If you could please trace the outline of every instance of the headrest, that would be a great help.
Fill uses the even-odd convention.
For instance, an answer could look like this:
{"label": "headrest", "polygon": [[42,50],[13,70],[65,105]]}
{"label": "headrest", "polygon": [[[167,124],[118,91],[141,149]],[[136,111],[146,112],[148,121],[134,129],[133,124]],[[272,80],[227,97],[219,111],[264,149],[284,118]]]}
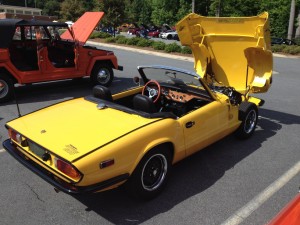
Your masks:
{"label": "headrest", "polygon": [[153,113],[157,112],[157,110],[154,103],[153,102],[150,98],[146,96],[141,94],[138,94],[134,96],[133,101],[133,105],[134,109],[145,112],[149,113]]}
{"label": "headrest", "polygon": [[109,101],[113,101],[111,92],[110,91],[107,87],[100,85],[98,85],[93,88],[93,95],[94,97]]}

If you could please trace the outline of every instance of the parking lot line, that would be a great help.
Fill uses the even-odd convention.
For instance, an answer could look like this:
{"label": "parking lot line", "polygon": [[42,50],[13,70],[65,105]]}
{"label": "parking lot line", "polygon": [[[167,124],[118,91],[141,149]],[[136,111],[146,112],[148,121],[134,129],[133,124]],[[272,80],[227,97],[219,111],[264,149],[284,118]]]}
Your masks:
{"label": "parking lot line", "polygon": [[4,149],[0,149],[0,153],[1,153],[6,151]]}
{"label": "parking lot line", "polygon": [[287,183],[300,172],[300,162],[299,160],[296,164],[280,177],[254,198],[244,206],[238,210],[230,217],[224,222],[220,225],[235,225],[239,224],[245,220],[249,215],[257,209],[265,202],[271,197]]}

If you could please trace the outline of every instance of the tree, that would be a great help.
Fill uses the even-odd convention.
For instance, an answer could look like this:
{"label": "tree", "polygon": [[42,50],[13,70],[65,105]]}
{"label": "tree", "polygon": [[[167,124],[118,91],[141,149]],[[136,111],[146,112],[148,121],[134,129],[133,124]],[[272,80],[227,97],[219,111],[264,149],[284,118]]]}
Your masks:
{"label": "tree", "polygon": [[68,20],[75,21],[86,11],[84,7],[84,3],[83,0],[65,0],[61,3],[60,7],[61,6],[60,14],[63,20]]}
{"label": "tree", "polygon": [[209,14],[209,11],[212,0],[204,0],[198,1],[200,0],[196,1],[195,2],[195,13],[197,13],[201,15],[206,16]]}
{"label": "tree", "polygon": [[178,21],[180,20],[188,14],[192,12],[191,2],[186,0],[180,0],[179,3],[180,7],[177,12],[176,17]]}
{"label": "tree", "polygon": [[60,15],[60,2],[55,0],[49,0],[44,2],[43,10],[42,12],[44,15],[55,16],[59,17]]}
{"label": "tree", "polygon": [[260,8],[261,0],[212,0],[210,6],[210,8],[209,15],[214,16],[216,15],[224,17],[237,16],[251,16],[256,15]]}
{"label": "tree", "polygon": [[100,0],[100,10],[104,12],[105,12],[105,16],[103,20],[101,20],[101,24],[102,23],[105,25],[111,26],[115,27],[119,25],[124,21],[125,17],[125,2],[122,0]]}
{"label": "tree", "polygon": [[280,37],[286,37],[288,28],[289,15],[290,11],[290,5],[291,1],[289,0],[279,0],[275,1],[263,0],[261,2],[261,6],[260,10],[261,12],[265,11],[269,12],[270,22],[271,35],[273,36]]}
{"label": "tree", "polygon": [[179,0],[152,0],[152,11],[151,18],[152,22],[156,25],[160,25],[164,23],[167,23],[172,25],[176,23],[177,22],[177,18],[176,15],[178,10]]}

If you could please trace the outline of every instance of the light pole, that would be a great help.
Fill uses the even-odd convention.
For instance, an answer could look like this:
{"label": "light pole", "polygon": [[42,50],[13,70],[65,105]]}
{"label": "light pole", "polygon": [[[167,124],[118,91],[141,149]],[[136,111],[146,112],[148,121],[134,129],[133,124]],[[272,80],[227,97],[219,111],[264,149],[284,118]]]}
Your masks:
{"label": "light pole", "polygon": [[195,9],[195,0],[192,0],[192,13],[194,13]]}
{"label": "light pole", "polygon": [[219,0],[219,3],[218,4],[216,16],[219,17],[220,17],[221,11],[221,3],[222,5],[221,0]]}
{"label": "light pole", "polygon": [[288,34],[287,39],[292,39],[293,31],[294,24],[295,14],[295,0],[291,0],[290,16],[289,21]]}

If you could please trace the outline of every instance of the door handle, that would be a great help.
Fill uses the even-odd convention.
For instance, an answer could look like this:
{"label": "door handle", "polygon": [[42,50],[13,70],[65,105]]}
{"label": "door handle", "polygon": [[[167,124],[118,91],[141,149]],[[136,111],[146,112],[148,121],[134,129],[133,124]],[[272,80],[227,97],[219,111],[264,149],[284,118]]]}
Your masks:
{"label": "door handle", "polygon": [[195,122],[194,121],[190,121],[186,123],[185,126],[186,128],[190,128],[195,125]]}

